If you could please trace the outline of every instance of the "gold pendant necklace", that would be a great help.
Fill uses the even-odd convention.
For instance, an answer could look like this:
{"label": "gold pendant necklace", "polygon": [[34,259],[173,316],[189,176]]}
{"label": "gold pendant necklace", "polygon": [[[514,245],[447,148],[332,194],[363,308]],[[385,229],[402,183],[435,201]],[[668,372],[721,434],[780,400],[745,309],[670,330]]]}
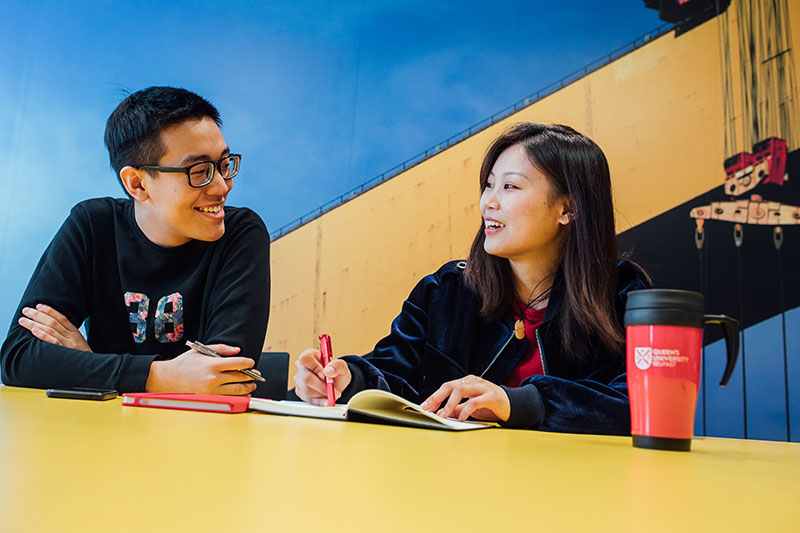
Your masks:
{"label": "gold pendant necklace", "polygon": [[515,337],[519,340],[525,339],[525,329],[523,320],[520,319],[515,322],[514,329]]}
{"label": "gold pendant necklace", "polygon": [[531,298],[526,306],[521,311],[520,319],[516,320],[514,327],[514,335],[519,340],[523,340],[525,337],[525,325],[523,320],[527,309],[533,309],[534,304],[538,302],[545,301],[549,298],[552,288],[552,283],[551,286],[546,289],[537,296]]}

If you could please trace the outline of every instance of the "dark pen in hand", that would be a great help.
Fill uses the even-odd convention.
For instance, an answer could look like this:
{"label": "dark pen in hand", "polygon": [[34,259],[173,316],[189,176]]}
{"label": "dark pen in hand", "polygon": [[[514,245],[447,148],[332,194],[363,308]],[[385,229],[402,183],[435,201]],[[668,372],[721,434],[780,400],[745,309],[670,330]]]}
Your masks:
{"label": "dark pen in hand", "polygon": [[[221,358],[223,357],[210,348],[197,341],[191,341],[187,340],[186,345],[200,353],[207,356]],[[256,380],[262,382],[266,381],[263,377],[249,369],[243,369],[238,371]]]}

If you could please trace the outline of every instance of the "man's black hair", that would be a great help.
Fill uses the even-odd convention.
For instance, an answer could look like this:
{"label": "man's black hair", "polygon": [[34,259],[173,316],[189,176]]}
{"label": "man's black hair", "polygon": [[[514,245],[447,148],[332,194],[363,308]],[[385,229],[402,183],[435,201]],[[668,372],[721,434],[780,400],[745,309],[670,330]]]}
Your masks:
{"label": "man's black hair", "polygon": [[161,141],[160,134],[163,129],[190,119],[211,118],[219,126],[223,125],[218,110],[208,101],[196,94],[184,89],[164,86],[154,86],[132,93],[121,102],[108,118],[104,136],[105,144],[109,152],[110,163],[121,185],[120,170],[126,166],[156,165],[166,152],[166,148]]}

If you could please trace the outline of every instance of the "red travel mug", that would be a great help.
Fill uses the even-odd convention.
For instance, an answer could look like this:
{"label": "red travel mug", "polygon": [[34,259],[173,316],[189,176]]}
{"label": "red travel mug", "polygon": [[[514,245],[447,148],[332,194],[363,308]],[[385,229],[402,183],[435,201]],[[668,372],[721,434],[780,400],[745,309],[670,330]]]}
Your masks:
{"label": "red travel mug", "polygon": [[725,387],[734,369],[738,355],[738,321],[725,315],[704,315],[703,310],[703,296],[696,292],[680,290],[651,289],[631,292],[628,296],[625,315],[627,379],[631,413],[631,431],[635,447],[685,451],[690,450],[700,375],[703,327],[707,323],[718,323],[722,325],[727,345],[727,363],[720,385]]}

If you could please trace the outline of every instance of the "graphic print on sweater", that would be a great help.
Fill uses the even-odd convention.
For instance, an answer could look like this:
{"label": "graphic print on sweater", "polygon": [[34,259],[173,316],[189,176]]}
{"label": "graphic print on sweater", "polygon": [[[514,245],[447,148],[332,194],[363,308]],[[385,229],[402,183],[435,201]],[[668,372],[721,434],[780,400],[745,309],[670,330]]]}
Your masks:
{"label": "graphic print on sweater", "polygon": [[[179,342],[183,337],[184,326],[183,321],[183,298],[179,291],[159,298],[156,308],[154,319],[154,330],[156,340],[161,343]],[[150,299],[146,294],[128,291],[124,295],[125,305],[129,312],[129,318],[134,341],[140,344],[146,342]]]}

